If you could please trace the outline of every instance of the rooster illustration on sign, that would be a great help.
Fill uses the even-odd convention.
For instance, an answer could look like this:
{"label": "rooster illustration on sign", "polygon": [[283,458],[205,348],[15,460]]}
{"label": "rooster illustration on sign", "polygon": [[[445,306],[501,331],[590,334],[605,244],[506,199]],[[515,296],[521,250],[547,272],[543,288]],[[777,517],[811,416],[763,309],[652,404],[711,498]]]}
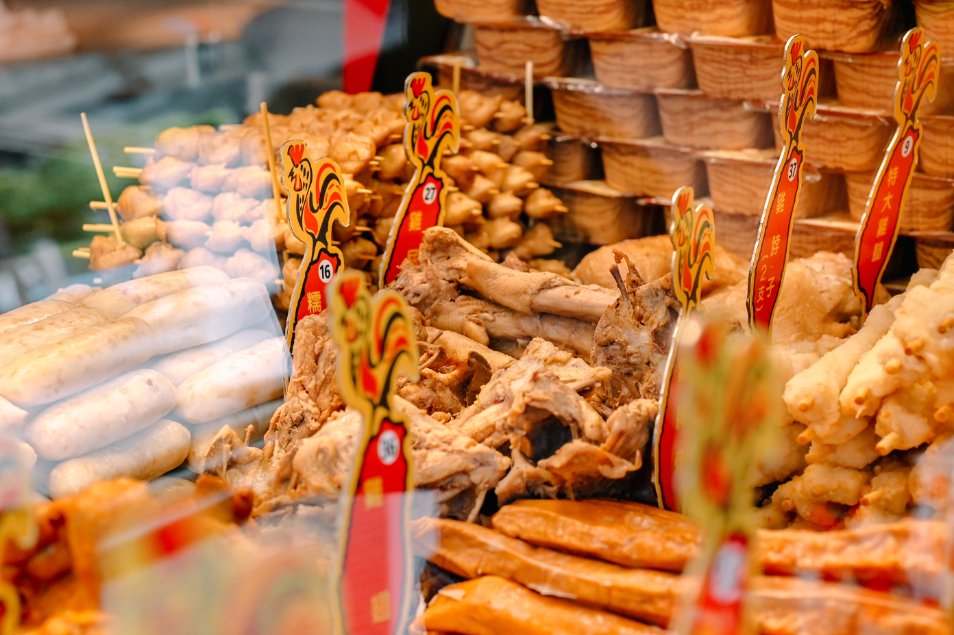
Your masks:
{"label": "rooster illustration on sign", "polygon": [[442,225],[447,191],[447,176],[441,166],[443,155],[458,152],[460,139],[459,109],[455,95],[448,90],[434,90],[428,73],[414,72],[406,79],[404,113],[407,120],[404,136],[404,145],[407,159],[415,168],[414,176],[409,183],[394,219],[379,273],[382,288],[395,279],[402,264],[408,257],[415,257],[423,238],[423,232],[430,227]]}
{"label": "rooster illustration on sign", "polygon": [[293,234],[305,244],[305,253],[302,259],[289,307],[286,335],[290,349],[294,343],[296,325],[305,316],[319,313],[328,306],[327,289],[344,262],[343,252],[333,243],[332,230],[335,222],[348,227],[350,220],[350,211],[339,167],[333,159],[325,158],[317,162],[312,160],[306,142],[296,138],[284,144],[281,151],[283,183],[288,194],[287,213],[289,225]]}

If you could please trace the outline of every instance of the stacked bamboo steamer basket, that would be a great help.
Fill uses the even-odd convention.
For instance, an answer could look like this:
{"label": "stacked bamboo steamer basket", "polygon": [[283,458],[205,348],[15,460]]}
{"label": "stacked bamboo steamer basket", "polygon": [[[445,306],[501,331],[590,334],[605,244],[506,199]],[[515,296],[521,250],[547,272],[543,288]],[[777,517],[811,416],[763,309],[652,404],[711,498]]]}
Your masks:
{"label": "stacked bamboo steamer basket", "polygon": [[[954,0],[537,0],[535,9],[520,0],[436,0],[438,10],[455,20],[473,25],[476,59],[468,68],[473,82],[494,78],[519,93],[526,61],[533,61],[534,82],[550,89],[558,132],[553,148],[552,183],[572,210],[563,221],[571,234],[597,244],[618,237],[601,205],[618,218],[624,206],[631,218],[648,218],[655,204],[664,205],[677,187],[691,184],[699,195],[708,195],[716,211],[721,243],[743,255],[749,255],[777,154],[777,112],[785,40],[794,33],[802,34],[821,56],[821,100],[816,117],[805,129],[807,173],[796,216],[793,255],[805,255],[820,248],[853,251],[853,223],[863,213],[869,188],[895,124],[891,116],[901,33],[917,23],[940,45],[944,60],[938,99],[922,111],[924,132],[919,168],[910,191],[901,233],[916,240],[919,264],[929,266],[954,247],[954,47]],[[588,226],[598,227],[597,237],[589,236]],[[652,225],[643,221],[638,231],[648,231]]]}

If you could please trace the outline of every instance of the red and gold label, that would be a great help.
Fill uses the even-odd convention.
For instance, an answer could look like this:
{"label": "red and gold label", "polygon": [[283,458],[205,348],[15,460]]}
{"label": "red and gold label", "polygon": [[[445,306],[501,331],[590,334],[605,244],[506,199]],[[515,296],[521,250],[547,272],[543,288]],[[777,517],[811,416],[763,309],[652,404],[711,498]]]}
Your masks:
{"label": "red and gold label", "polygon": [[901,214],[917,161],[922,129],[918,116],[923,100],[933,101],[936,94],[940,64],[938,47],[934,42],[926,39],[920,28],[909,30],[903,39],[899,64],[899,79],[895,94],[894,112],[897,128],[886,149],[884,158],[874,180],[865,211],[856,236],[854,278],[855,291],[861,301],[865,313],[872,308],[876,291],[899,234]]}
{"label": "red and gold label", "polygon": [[339,166],[329,157],[315,162],[310,155],[306,143],[301,140],[292,140],[283,145],[281,152],[283,184],[288,194],[287,213],[289,225],[293,234],[306,245],[289,306],[286,331],[289,347],[293,348],[296,324],[306,316],[319,313],[328,307],[328,289],[337,272],[344,264],[343,254],[332,241],[332,231],[335,221],[347,227],[350,221],[350,212]]}
{"label": "red and gold label", "polygon": [[804,148],[801,135],[805,121],[814,116],[817,99],[819,64],[816,52],[807,48],[801,36],[792,36],[786,44],[785,65],[782,75],[783,90],[778,118],[783,147],[765,203],[749,272],[747,306],[750,327],[758,326],[769,330],[783,281],[789,251],[793,220],[803,176]]}
{"label": "red and gold label", "polygon": [[699,303],[703,281],[712,278],[714,267],[715,222],[712,209],[704,204],[694,205],[694,193],[692,187],[682,187],[674,193],[671,209],[671,224],[670,233],[674,248],[672,263],[674,293],[681,306],[681,312],[675,328],[660,399],[660,406],[654,433],[654,481],[658,506],[670,509],[679,509],[674,479],[678,431],[677,406],[678,397],[676,392],[679,381],[679,340],[686,320]]}
{"label": "red and gold label", "polygon": [[442,157],[446,154],[458,152],[460,136],[459,110],[456,97],[451,91],[434,89],[429,73],[415,72],[408,76],[405,86],[405,102],[404,113],[407,120],[404,136],[405,155],[415,168],[415,173],[408,185],[394,219],[379,273],[381,289],[395,279],[403,262],[409,257],[415,257],[423,238],[423,232],[430,227],[442,225],[447,191],[447,176],[441,166]]}
{"label": "red and gold label", "polygon": [[395,292],[382,290],[373,297],[368,293],[361,274],[346,270],[337,277],[331,296],[332,332],[339,349],[338,386],[344,402],[362,414],[363,428],[348,491],[350,497],[342,497],[338,570],[338,632],[389,635],[406,632],[412,583],[409,508],[413,485],[413,468],[410,433],[407,422],[393,404],[399,377],[418,378],[418,351],[412,321],[403,298]]}

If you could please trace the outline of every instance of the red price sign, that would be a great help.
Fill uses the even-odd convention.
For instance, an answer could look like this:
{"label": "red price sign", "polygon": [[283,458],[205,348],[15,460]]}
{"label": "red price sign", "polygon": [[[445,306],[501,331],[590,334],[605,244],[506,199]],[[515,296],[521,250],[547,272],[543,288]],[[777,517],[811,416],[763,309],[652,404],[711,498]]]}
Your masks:
{"label": "red price sign", "polygon": [[407,122],[404,135],[405,154],[415,168],[415,173],[408,185],[394,220],[381,265],[379,286],[383,288],[395,279],[404,260],[416,256],[426,228],[442,225],[447,191],[447,176],[441,166],[442,157],[446,154],[458,152],[460,136],[459,110],[456,96],[448,90],[435,90],[428,73],[414,72],[407,78],[405,86],[405,104],[404,111]]}
{"label": "red price sign", "polygon": [[406,632],[412,582],[409,516],[413,469],[410,434],[407,422],[393,404],[399,376],[418,378],[418,351],[412,321],[403,298],[395,292],[384,290],[371,297],[361,275],[352,271],[343,271],[333,284],[331,298],[333,316],[332,331],[339,350],[338,387],[345,403],[360,412],[363,418],[363,429],[348,490],[350,497],[341,501],[337,612],[339,632],[384,635]]}
{"label": "red price sign", "polygon": [[784,148],[781,153],[764,207],[749,274],[747,304],[749,325],[769,329],[780,292],[788,257],[794,214],[802,181],[804,150],[801,134],[805,121],[813,117],[817,101],[818,81],[818,57],[815,51],[808,50],[803,39],[796,35],[787,42],[785,54],[785,67],[782,74],[783,91],[778,118]]}
{"label": "red price sign", "polygon": [[350,212],[339,166],[330,157],[314,162],[304,141],[295,139],[284,144],[281,151],[283,184],[288,194],[287,217],[292,233],[306,245],[290,302],[286,330],[289,347],[293,348],[296,324],[306,316],[319,313],[328,307],[328,288],[337,271],[344,265],[343,253],[332,241],[332,230],[335,222],[347,226],[350,221]]}
{"label": "red price sign", "polygon": [[917,161],[922,129],[918,116],[923,100],[933,101],[936,94],[940,64],[938,47],[934,42],[926,39],[918,27],[908,32],[903,39],[899,64],[899,79],[895,94],[894,112],[897,128],[886,149],[884,158],[874,180],[865,211],[856,236],[854,278],[855,291],[861,300],[864,311],[870,311],[874,303],[875,290],[880,281],[897,239],[905,200]]}

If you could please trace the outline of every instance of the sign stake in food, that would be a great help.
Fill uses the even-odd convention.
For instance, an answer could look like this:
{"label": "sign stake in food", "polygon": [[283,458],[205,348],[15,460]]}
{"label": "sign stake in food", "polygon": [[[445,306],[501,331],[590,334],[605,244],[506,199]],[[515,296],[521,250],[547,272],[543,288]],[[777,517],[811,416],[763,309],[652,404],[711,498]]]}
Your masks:
{"label": "sign stake in food", "polygon": [[780,420],[780,390],[771,363],[767,338],[758,334],[742,333],[729,334],[724,325],[707,324],[697,317],[686,324],[680,352],[681,366],[679,395],[682,430],[678,442],[682,458],[678,479],[680,498],[686,513],[697,519],[708,532],[699,557],[689,570],[692,592],[677,619],[677,632],[695,635],[736,635],[753,631],[745,616],[746,589],[754,566],[749,556],[749,546],[758,523],[754,507],[754,471],[758,461],[775,443]]}
{"label": "sign stake in food", "polygon": [[281,202],[281,187],[276,165],[273,144],[270,127],[268,106],[266,102],[262,101],[260,105],[260,111],[262,119],[263,133],[263,141],[266,152],[267,163],[272,182],[272,190],[276,208],[276,219],[281,219],[283,212]]}
{"label": "sign stake in food", "polygon": [[700,301],[703,279],[712,279],[714,263],[715,226],[712,208],[702,204],[695,206],[693,188],[683,186],[674,193],[671,209],[671,237],[674,248],[672,267],[674,293],[681,306],[681,312],[673,333],[673,344],[668,357],[653,440],[654,466],[654,483],[658,506],[669,509],[679,509],[674,480],[678,431],[675,389],[678,383],[678,342],[688,319]]}
{"label": "sign stake in food", "polygon": [[940,55],[936,43],[926,38],[919,27],[909,31],[903,38],[899,63],[899,79],[895,92],[894,117],[898,127],[886,148],[885,155],[873,182],[856,237],[853,276],[855,291],[861,301],[865,314],[873,307],[875,292],[895,245],[899,233],[901,215],[917,161],[922,129],[918,116],[923,100],[933,101],[936,94],[940,67]]}
{"label": "sign stake in food", "polygon": [[379,286],[383,288],[395,279],[404,260],[409,257],[416,257],[425,229],[442,225],[449,178],[440,165],[444,154],[458,152],[460,136],[459,110],[456,95],[450,91],[434,89],[429,73],[415,72],[408,76],[405,85],[405,102],[404,113],[407,120],[404,136],[405,155],[415,168],[415,174],[409,183],[394,219],[379,272]]}
{"label": "sign stake in food", "polygon": [[[17,442],[7,436],[0,436],[0,562],[5,562],[4,555],[8,546],[13,545],[22,549],[30,549],[36,544],[39,530],[29,506],[29,467],[23,459],[23,454]],[[0,576],[0,635],[12,635],[18,632],[21,619],[20,593],[12,582]]]}
{"label": "sign stake in food", "polygon": [[795,34],[787,42],[785,52],[785,65],[782,75],[783,90],[778,117],[783,147],[764,206],[749,272],[747,303],[749,327],[761,327],[770,331],[772,319],[783,282],[789,252],[793,220],[803,176],[804,146],[801,137],[804,123],[814,116],[817,100],[819,63],[817,53],[808,49],[803,38]]}
{"label": "sign stake in food", "polygon": [[418,349],[412,320],[402,296],[390,290],[381,290],[373,297],[368,293],[361,274],[344,270],[336,279],[331,293],[332,332],[339,349],[338,386],[345,404],[361,412],[363,425],[348,491],[352,495],[341,504],[337,590],[340,595],[337,604],[339,633],[393,635],[407,632],[411,582],[411,556],[409,511],[413,487],[413,468],[409,425],[394,403],[399,377],[418,378]]}
{"label": "sign stake in food", "polygon": [[306,245],[290,302],[286,330],[289,347],[293,348],[296,324],[306,316],[319,313],[328,306],[327,290],[336,273],[343,265],[343,252],[333,243],[332,231],[335,221],[348,227],[350,215],[346,193],[337,163],[328,157],[314,163],[305,142],[295,138],[284,144],[281,151],[283,184],[288,194],[287,217],[292,233]]}

